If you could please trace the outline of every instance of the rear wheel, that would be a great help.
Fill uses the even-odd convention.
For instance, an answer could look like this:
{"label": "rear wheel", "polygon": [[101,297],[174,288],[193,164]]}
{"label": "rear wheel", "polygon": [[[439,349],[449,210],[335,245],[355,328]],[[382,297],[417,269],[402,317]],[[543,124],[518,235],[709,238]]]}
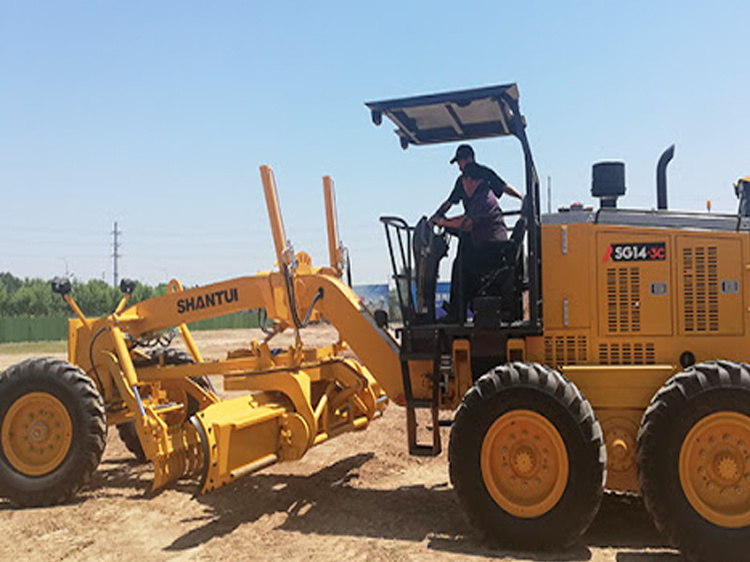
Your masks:
{"label": "rear wheel", "polygon": [[76,367],[64,361],[50,358],[38,358],[28,360],[11,367],[0,375],[0,494],[20,506],[41,506],[61,503],[73,496],[88,481],[99,464],[106,443],[106,427],[103,401],[92,380]]}
{"label": "rear wheel", "polygon": [[670,379],[654,397],[644,416],[639,433],[637,456],[641,486],[646,506],[658,528],[689,558],[699,560],[750,560],[750,426],[750,365],[721,361],[696,365]]}
{"label": "rear wheel", "polygon": [[481,377],[465,396],[455,418],[450,440],[449,457],[451,480],[462,504],[472,522],[490,538],[508,545],[524,548],[551,547],[572,544],[588,527],[600,506],[605,475],[606,451],[600,427],[589,404],[574,385],[552,369],[536,364],[515,363],[499,367]]}

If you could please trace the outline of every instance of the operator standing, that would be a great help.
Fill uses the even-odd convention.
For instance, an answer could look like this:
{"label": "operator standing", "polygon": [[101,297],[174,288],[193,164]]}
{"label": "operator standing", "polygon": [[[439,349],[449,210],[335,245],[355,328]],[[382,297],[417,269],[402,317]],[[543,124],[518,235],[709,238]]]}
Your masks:
{"label": "operator standing", "polygon": [[[449,162],[458,164],[460,170],[462,173],[468,163],[476,164],[481,172],[483,178],[487,183],[489,187],[498,199],[505,193],[520,200],[524,197],[512,186],[508,184],[501,178],[489,167],[476,163],[474,150],[469,144],[463,144],[458,146],[454,158]],[[443,202],[429,221],[434,223],[435,219],[444,216],[447,211],[454,205],[462,201],[465,209],[467,199],[462,182],[462,176],[459,176],[456,181],[454,187],[447,200]]]}
{"label": "operator standing", "polygon": [[[451,272],[450,303],[448,321],[455,321],[459,319],[459,312],[457,308],[460,293],[467,297],[472,294],[470,285],[474,276],[472,269],[482,261],[482,255],[476,255],[475,249],[480,250],[477,246],[474,235],[471,237],[461,236]],[[499,177],[492,169],[475,162],[475,154],[473,148],[467,144],[458,145],[455,155],[450,163],[457,163],[461,172],[465,172],[468,166],[472,174],[488,188],[497,209],[496,221],[498,216],[500,232],[498,240],[507,240],[507,233],[501,212],[497,206],[497,200],[505,193],[518,199],[524,198],[519,191]],[[443,202],[430,219],[429,223],[441,226],[453,226],[445,221],[444,215],[452,206],[462,202],[468,217],[470,195],[466,190],[464,184],[464,174],[457,178],[454,187],[447,200]],[[459,273],[463,273],[464,289],[459,292]],[[464,305],[468,305],[468,298],[463,298]],[[461,263],[464,264],[461,272]]]}

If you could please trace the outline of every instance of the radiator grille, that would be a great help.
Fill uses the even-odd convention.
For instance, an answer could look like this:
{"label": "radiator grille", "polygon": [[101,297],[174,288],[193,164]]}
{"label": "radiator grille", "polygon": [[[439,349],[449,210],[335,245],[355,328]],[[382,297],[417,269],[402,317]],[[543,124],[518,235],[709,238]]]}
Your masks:
{"label": "radiator grille", "polygon": [[609,333],[633,333],[641,331],[640,301],[641,297],[640,268],[636,267],[621,267],[607,269],[607,324]]}
{"label": "radiator grille", "polygon": [[601,343],[599,346],[599,363],[605,365],[626,365],[655,364],[656,357],[654,343],[649,342],[647,343]]}
{"label": "radiator grille", "polygon": [[682,309],[684,330],[688,333],[702,333],[719,332],[719,290],[718,267],[718,250],[716,246],[685,247],[682,254],[683,292],[683,304]]}
{"label": "radiator grille", "polygon": [[586,364],[588,361],[588,341],[586,336],[580,335],[572,335],[570,336],[547,336],[544,338],[545,360],[546,364],[557,368],[564,365],[569,365]]}

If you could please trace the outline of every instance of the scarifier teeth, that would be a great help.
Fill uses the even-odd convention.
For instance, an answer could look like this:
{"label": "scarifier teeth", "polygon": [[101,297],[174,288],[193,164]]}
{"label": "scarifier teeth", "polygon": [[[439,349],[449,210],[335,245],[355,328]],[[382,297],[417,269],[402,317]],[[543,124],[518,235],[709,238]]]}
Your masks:
{"label": "scarifier teeth", "polygon": [[203,451],[198,440],[196,432],[190,424],[186,424],[183,429],[177,432],[170,440],[173,447],[171,452],[159,455],[153,462],[154,466],[154,478],[152,490],[156,491],[180,479],[194,476],[202,472],[204,462]]}

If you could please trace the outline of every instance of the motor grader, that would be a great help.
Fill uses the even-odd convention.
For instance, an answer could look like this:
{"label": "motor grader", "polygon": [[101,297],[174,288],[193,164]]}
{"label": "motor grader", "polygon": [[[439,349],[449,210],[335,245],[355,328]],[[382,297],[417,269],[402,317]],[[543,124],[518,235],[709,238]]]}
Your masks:
{"label": "motor grader", "polygon": [[[658,528],[689,557],[702,560],[750,560],[750,388],[747,275],[750,267],[749,219],[744,216],[672,212],[666,209],[666,168],[673,150],[664,153],[658,167],[658,209],[645,211],[618,209],[617,198],[625,193],[623,164],[614,162],[595,164],[591,194],[601,198],[601,209],[572,208],[541,217],[538,181],[515,84],[368,103],[375,125],[390,118],[403,147],[514,136],[524,152],[526,194],[509,241],[503,242],[497,267],[484,278],[478,295],[462,307],[472,312],[449,324],[438,320],[434,297],[439,265],[454,232],[415,227],[398,217],[382,217],[402,322],[392,333],[383,314],[372,315],[343,280],[345,251],[339,240],[332,180],[323,178],[330,265],[314,267],[308,254],[294,251],[285,234],[273,172],[263,165],[261,174],[277,260],[273,271],[187,290],[174,279],[167,295],[127,306],[132,283],[122,283],[124,297],[111,316],[90,319],[78,308],[65,281],[52,283],[76,313],[69,326],[68,361],[32,358],[0,374],[0,494],[20,506],[50,505],[68,500],[87,482],[102,456],[107,425],[117,426],[129,449],[154,464],[154,490],[186,476],[197,476],[204,493],[277,462],[298,459],[311,447],[347,431],[366,429],[382,412],[389,398],[405,408],[409,451],[420,456],[440,453],[440,411],[453,412],[448,453],[450,477],[460,502],[473,523],[495,541],[519,548],[547,548],[576,542],[596,515],[604,489],[641,494]],[[197,320],[255,308],[264,308],[271,323],[266,337],[217,361],[205,361],[186,326]],[[305,347],[300,329],[323,318],[337,329],[340,339],[329,347]],[[223,376],[223,389],[248,391],[238,398],[220,399],[208,376]],[[295,343],[285,350],[271,348],[273,337],[286,329],[295,331]],[[178,353],[168,345],[174,328],[190,353]]]}

